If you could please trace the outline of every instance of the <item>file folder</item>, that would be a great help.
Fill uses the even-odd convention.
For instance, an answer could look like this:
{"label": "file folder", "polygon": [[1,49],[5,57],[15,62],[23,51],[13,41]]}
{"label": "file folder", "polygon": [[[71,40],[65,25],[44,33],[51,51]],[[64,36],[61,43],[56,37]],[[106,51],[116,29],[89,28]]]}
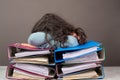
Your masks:
{"label": "file folder", "polygon": [[[54,59],[56,63],[64,62],[65,60],[69,60],[81,57],[89,54],[103,50],[102,45],[101,43],[94,41],[89,41],[85,43],[85,44],[74,47],[64,48],[59,48],[55,50],[54,51]],[[74,51],[82,51],[83,53],[82,49],[83,50],[87,49],[86,50],[88,49],[92,51],[88,52],[87,52],[83,54],[76,54],[79,55],[71,58],[66,58],[64,60],[62,55],[70,52],[74,52],[77,53]],[[91,50],[91,48],[92,48],[92,49]],[[84,52],[85,52],[85,51],[84,50]],[[74,54],[73,53],[73,55],[74,55]],[[69,55],[68,54],[68,56],[69,56]]]}
{"label": "file folder", "polygon": [[52,65],[50,66],[55,65],[54,61],[53,54],[48,54],[46,55],[41,55],[37,56],[39,55],[35,56],[31,56],[19,58],[12,58],[10,61],[10,63],[29,63],[34,64],[47,65]]}
{"label": "file folder", "polygon": [[[18,67],[14,66],[14,64],[10,64],[12,65],[8,66],[8,68],[6,72],[7,79],[8,78],[12,78],[12,76],[14,69],[21,71],[25,73],[31,74],[32,75],[37,76],[41,78],[50,78],[48,79],[54,78],[55,74],[55,72],[54,68],[50,67],[48,67],[49,73],[48,75],[43,75],[45,74],[38,73],[24,69],[22,69]],[[47,67],[47,66],[46,65],[46,67]],[[24,66],[24,68],[25,68],[25,67]],[[38,69],[38,71],[39,71],[39,70]],[[46,73],[46,72],[45,71],[45,73]]]}
{"label": "file folder", "polygon": [[104,46],[102,50],[101,50],[87,55],[76,58],[67,60],[64,60],[64,62],[60,64],[70,64],[83,63],[96,62],[100,62],[105,60],[105,51]]}
{"label": "file folder", "polygon": [[[23,43],[14,43],[16,44],[12,44],[8,46],[8,58],[11,64],[12,63],[31,63],[36,64],[51,65],[55,65],[53,55],[52,49],[50,48],[35,48],[31,47],[33,48],[27,46],[21,45]],[[48,62],[42,62],[38,61],[41,57],[42,60],[48,59]],[[38,60],[36,60],[37,58]]]}
{"label": "file folder", "polygon": [[[81,79],[85,79],[86,80],[86,79],[103,79],[105,77],[104,70],[102,65],[94,68],[96,68],[86,69],[86,70],[79,71],[74,73],[70,73],[71,74],[63,75],[58,77],[59,79],[62,79],[62,80],[72,80],[73,79],[79,80],[79,79],[81,80]],[[96,72],[96,74],[93,73],[89,73],[90,71],[95,71]],[[97,75],[96,75],[97,74]]]}
{"label": "file folder", "polygon": [[29,75],[27,76],[23,75],[25,76],[21,75],[22,76],[18,75],[17,76],[16,78],[13,74],[14,74],[14,71],[16,69],[10,66],[8,66],[6,72],[6,78],[12,80],[28,80],[32,79],[35,80],[40,79],[41,80],[45,80],[47,78],[40,76],[36,75],[24,72],[25,73]]}
{"label": "file folder", "polygon": [[47,50],[51,51],[53,49],[49,48],[34,48],[22,45],[21,44],[23,43],[14,43],[16,44],[12,44],[8,46],[8,58],[14,58],[15,57],[15,53],[23,52],[28,51],[47,51]]}
{"label": "file folder", "polygon": [[57,76],[60,76],[58,77],[66,75],[73,73],[79,72],[89,69],[95,68],[101,66],[100,63],[85,63],[81,64],[71,64],[73,65],[69,64],[57,64],[56,66],[56,70]]}

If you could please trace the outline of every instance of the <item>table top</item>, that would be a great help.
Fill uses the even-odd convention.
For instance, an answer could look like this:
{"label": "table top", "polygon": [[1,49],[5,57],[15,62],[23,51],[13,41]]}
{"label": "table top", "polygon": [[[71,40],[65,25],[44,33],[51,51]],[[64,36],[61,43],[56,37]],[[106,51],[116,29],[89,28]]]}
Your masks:
{"label": "table top", "polygon": [[[105,78],[101,80],[119,80],[120,78],[120,66],[116,66],[118,67],[104,67]],[[0,66],[0,80],[6,80],[5,75],[7,66]]]}

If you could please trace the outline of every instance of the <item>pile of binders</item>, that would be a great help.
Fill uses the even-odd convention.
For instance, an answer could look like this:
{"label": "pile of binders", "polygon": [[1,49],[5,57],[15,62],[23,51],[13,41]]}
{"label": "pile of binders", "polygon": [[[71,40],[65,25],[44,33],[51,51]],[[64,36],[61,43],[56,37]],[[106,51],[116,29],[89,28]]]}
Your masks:
{"label": "pile of binders", "polygon": [[104,70],[101,62],[105,60],[105,50],[103,46],[100,42],[94,41],[87,41],[86,43],[75,47],[63,48],[58,48],[54,50],[51,48],[42,48],[30,47],[23,45],[21,44],[23,43],[16,43],[9,46],[8,47],[8,51],[9,63],[10,63],[8,67],[6,72],[6,76],[8,79],[15,80],[53,80],[51,79],[58,80],[78,80],[83,79],[81,80],[88,79],[100,79],[104,78]]}
{"label": "pile of binders", "polygon": [[88,42],[82,45],[76,46],[77,47],[62,48],[56,49],[54,53],[54,58],[56,65],[56,72],[59,79],[68,80],[78,80],[83,79],[81,80],[88,79],[100,79],[104,78],[104,73],[102,63],[102,61],[106,60],[105,59],[105,50],[103,46],[100,42],[92,41],[88,41]]}
{"label": "pile of binders", "polygon": [[50,48],[39,48],[27,46],[27,44],[23,43],[17,43],[10,45],[8,48],[8,56],[10,64],[7,69],[6,73],[6,77],[9,79],[14,80],[12,79],[17,80],[40,80],[53,79],[55,75],[55,69],[53,65],[54,65],[54,61],[52,49]]}

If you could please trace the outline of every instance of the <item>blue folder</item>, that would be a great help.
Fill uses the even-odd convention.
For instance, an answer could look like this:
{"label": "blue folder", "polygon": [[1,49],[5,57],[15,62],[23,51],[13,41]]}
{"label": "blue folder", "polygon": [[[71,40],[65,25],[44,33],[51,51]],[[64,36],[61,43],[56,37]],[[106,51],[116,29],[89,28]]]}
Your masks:
{"label": "blue folder", "polygon": [[[55,50],[54,51],[54,59],[55,63],[65,62],[63,61],[68,60],[80,57],[88,54],[93,53],[93,52],[87,53],[73,58],[69,58],[63,59],[62,54],[66,52],[71,52],[85,49],[93,47],[98,47],[97,50],[98,51],[102,50],[102,44],[100,42],[94,41],[89,41],[84,44],[78,46],[65,48],[59,48]],[[97,51],[93,51],[95,52]]]}

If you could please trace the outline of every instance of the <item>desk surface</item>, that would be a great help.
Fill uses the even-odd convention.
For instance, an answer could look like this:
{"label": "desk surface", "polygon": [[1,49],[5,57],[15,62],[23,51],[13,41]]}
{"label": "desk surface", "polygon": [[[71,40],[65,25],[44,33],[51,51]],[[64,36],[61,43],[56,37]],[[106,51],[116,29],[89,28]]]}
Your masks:
{"label": "desk surface", "polygon": [[[105,76],[104,80],[119,80],[120,78],[120,67],[104,67]],[[0,66],[0,80],[6,80],[5,76],[6,68],[8,67],[4,66]]]}

